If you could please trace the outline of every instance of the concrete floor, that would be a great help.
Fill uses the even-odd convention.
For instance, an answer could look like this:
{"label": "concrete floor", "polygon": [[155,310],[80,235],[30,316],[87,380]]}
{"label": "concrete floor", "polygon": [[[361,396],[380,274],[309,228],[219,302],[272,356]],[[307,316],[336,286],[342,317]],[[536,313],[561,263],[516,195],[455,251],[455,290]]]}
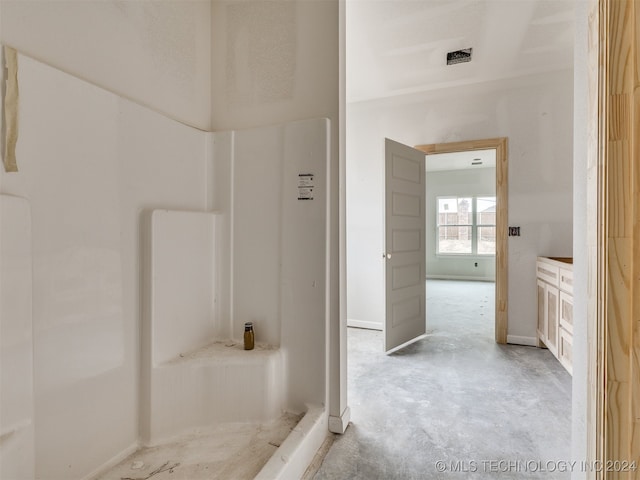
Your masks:
{"label": "concrete floor", "polygon": [[200,432],[174,439],[166,443],[151,447],[142,448],[94,480],[248,480],[254,478],[290,433],[300,419],[301,415],[284,414],[280,419],[264,424],[253,424],[243,423],[223,424],[204,429]]}
{"label": "concrete floor", "polygon": [[372,479],[455,479],[478,478],[521,479],[570,479],[571,377],[548,350],[533,347],[496,345],[494,341],[494,283],[429,280],[427,284],[427,337],[392,355],[382,354],[382,332],[350,328],[348,333],[349,355],[349,404],[352,410],[352,423],[344,435],[338,435],[315,476],[315,480]]}

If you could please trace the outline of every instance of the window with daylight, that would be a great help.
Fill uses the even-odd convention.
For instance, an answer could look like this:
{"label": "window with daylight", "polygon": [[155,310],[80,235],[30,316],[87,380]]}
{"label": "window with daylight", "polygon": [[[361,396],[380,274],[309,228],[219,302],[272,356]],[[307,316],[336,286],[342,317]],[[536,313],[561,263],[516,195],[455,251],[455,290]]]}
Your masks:
{"label": "window with daylight", "polygon": [[443,255],[495,255],[496,243],[496,196],[471,197],[437,197],[437,253]]}

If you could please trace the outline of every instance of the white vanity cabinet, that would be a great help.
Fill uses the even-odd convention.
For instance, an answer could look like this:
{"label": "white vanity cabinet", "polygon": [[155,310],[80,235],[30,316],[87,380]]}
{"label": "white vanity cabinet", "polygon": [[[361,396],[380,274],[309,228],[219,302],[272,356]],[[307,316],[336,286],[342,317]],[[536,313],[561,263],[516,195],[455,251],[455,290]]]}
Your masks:
{"label": "white vanity cabinet", "polygon": [[573,271],[571,258],[547,257],[538,257],[536,264],[538,313],[537,324],[538,345],[541,347],[546,346],[559,360],[569,373],[572,373],[572,346],[573,324]]}

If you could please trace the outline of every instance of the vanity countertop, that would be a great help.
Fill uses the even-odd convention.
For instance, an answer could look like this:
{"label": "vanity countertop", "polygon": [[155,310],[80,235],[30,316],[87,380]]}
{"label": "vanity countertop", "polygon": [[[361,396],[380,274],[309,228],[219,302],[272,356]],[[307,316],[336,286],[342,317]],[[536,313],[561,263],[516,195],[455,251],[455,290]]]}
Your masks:
{"label": "vanity countertop", "polygon": [[558,262],[562,264],[568,265],[572,265],[573,263],[573,257],[553,257],[539,256],[537,260],[546,261],[549,263],[554,263]]}

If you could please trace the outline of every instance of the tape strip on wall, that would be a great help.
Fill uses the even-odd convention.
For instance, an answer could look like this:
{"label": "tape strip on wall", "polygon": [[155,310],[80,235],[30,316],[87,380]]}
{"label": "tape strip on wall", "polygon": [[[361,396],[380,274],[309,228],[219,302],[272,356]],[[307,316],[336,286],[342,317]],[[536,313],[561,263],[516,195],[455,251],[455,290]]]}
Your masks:
{"label": "tape strip on wall", "polygon": [[6,172],[17,172],[18,168],[15,153],[18,136],[18,105],[19,95],[18,90],[17,71],[18,67],[17,62],[17,53],[15,49],[5,46],[4,49],[7,71],[5,102],[4,101],[5,125],[6,128],[5,135],[4,167]]}

